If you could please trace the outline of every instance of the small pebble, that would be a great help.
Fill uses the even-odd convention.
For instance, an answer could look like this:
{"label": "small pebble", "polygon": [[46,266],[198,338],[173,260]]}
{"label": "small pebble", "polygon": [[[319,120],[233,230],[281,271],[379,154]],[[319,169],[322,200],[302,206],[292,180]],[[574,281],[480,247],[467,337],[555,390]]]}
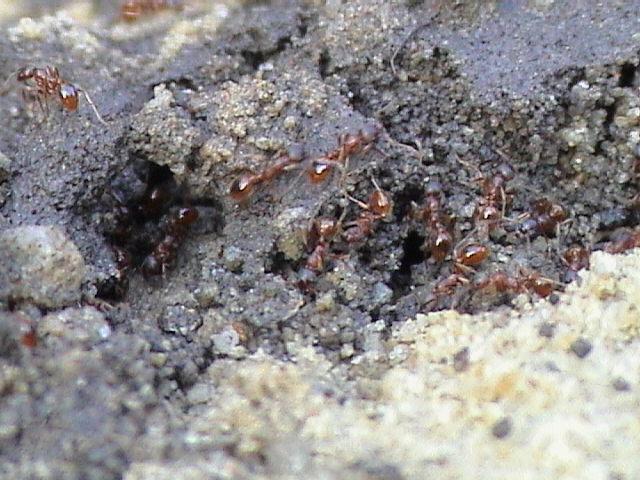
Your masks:
{"label": "small pebble", "polygon": [[223,259],[225,267],[232,272],[237,273],[241,271],[244,264],[245,256],[243,252],[238,247],[231,246],[226,248],[223,254]]}
{"label": "small pebble", "polygon": [[631,388],[630,384],[623,378],[622,377],[618,377],[613,380],[612,384],[613,388],[617,391],[623,392],[624,391],[629,391]]}
{"label": "small pebble", "polygon": [[582,358],[586,357],[590,353],[592,349],[592,345],[587,339],[580,338],[576,340],[571,344],[571,350],[577,357]]}
{"label": "small pebble", "polygon": [[464,347],[456,353],[454,354],[453,359],[453,367],[456,372],[462,372],[467,370],[469,366],[470,361],[469,360],[469,351],[468,347]]}
{"label": "small pebble", "polygon": [[554,305],[556,305],[560,300],[559,294],[553,293],[549,296],[549,302]]}
{"label": "small pebble", "polygon": [[491,431],[493,436],[499,439],[503,439],[509,435],[512,429],[512,420],[508,417],[504,417],[498,421],[494,424]]}
{"label": "small pebble", "polygon": [[549,338],[553,338],[555,331],[556,326],[553,324],[549,322],[543,322],[539,327],[538,334],[542,337]]}

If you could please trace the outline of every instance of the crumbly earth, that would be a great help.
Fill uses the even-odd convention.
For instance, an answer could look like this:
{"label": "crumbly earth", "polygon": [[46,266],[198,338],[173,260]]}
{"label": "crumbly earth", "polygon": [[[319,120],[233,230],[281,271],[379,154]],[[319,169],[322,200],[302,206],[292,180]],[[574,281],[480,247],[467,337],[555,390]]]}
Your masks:
{"label": "crumbly earth", "polygon": [[[189,1],[182,11],[157,12],[132,23],[120,22],[115,2],[31,0],[0,5],[0,75],[5,79],[23,65],[56,65],[64,78],[87,92],[108,125],[101,124],[83,95],[78,112],[65,112],[50,98],[48,115],[21,97],[21,86],[11,77],[0,97],[0,242],[8,243],[0,254],[0,478],[74,479],[273,478],[289,479],[538,478],[632,479],[640,476],[640,313],[640,256],[636,250],[613,256],[603,251],[633,233],[639,224],[640,124],[640,2],[369,0]],[[454,289],[439,295],[436,286],[457,270],[451,258],[437,263],[427,244],[433,229],[418,214],[432,181],[443,184],[442,219],[449,215],[455,243],[480,242],[492,253]],[[316,217],[340,218],[345,230],[364,213],[361,205],[379,186],[394,204],[390,216],[375,221],[363,240],[350,244],[341,233],[328,243],[324,268],[310,277],[304,271],[310,252],[310,225]],[[321,182],[310,181],[311,160],[335,150],[342,135],[372,128],[379,130],[372,148],[352,156]],[[303,150],[304,161],[289,167],[239,206],[229,197],[229,186],[241,174],[261,172],[287,154]],[[514,170],[498,206],[505,216],[490,233],[475,219],[484,180],[494,178],[505,163]],[[477,287],[497,271],[515,278],[540,275],[557,290],[545,300],[531,292]],[[568,218],[542,236],[524,228],[535,217],[534,202],[543,198],[562,206]],[[589,270],[572,271],[562,254],[574,244],[592,251]],[[149,265],[167,248],[171,260],[154,276]],[[179,223],[184,207],[198,210],[199,218],[191,227]]]}

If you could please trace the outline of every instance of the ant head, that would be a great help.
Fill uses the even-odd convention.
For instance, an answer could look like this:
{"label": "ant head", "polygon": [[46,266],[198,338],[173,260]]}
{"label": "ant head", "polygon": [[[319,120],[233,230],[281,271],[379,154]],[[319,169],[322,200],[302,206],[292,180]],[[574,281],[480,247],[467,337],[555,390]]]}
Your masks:
{"label": "ant head", "polygon": [[24,67],[19,69],[16,73],[16,77],[17,81],[23,82],[33,77],[35,72],[35,68],[31,67]]}
{"label": "ant head", "polygon": [[431,180],[426,184],[425,189],[425,194],[428,196],[436,196],[440,195],[443,191],[443,186],[440,182],[435,180]]}
{"label": "ant head", "polygon": [[320,240],[326,240],[330,239],[336,235],[338,228],[338,226],[335,220],[328,218],[324,217],[319,219],[314,222],[314,226],[317,230]]}
{"label": "ant head", "polygon": [[63,108],[69,111],[73,111],[77,110],[78,106],[78,89],[74,85],[67,83],[63,83],[60,88],[59,95]]}
{"label": "ant head", "polygon": [[177,216],[177,220],[181,225],[188,226],[196,222],[199,216],[198,210],[195,208],[189,207],[185,207],[180,209]]}
{"label": "ant head", "polygon": [[365,143],[371,143],[374,141],[380,130],[379,126],[375,124],[369,124],[364,126],[361,130],[361,137]]}
{"label": "ant head", "polygon": [[126,0],[121,7],[121,18],[126,21],[135,21],[142,13],[142,7],[141,3],[133,0]]}
{"label": "ant head", "polygon": [[375,190],[370,196],[368,204],[369,209],[375,214],[384,217],[388,216],[391,212],[392,208],[392,204],[389,198],[380,190]]}
{"label": "ant head", "polygon": [[497,172],[507,180],[511,180],[515,177],[515,173],[512,166],[506,163],[503,163],[498,166]]}
{"label": "ant head", "polygon": [[255,182],[253,182],[253,176],[249,174],[244,174],[234,180],[230,187],[229,192],[232,199],[237,202],[244,202],[250,197],[253,192],[255,186]]}
{"label": "ant head", "polygon": [[557,222],[561,222],[565,220],[567,217],[567,215],[565,211],[561,206],[553,203],[549,211],[549,216],[554,220]]}
{"label": "ant head", "polygon": [[313,161],[308,172],[309,180],[314,184],[320,183],[324,181],[332,171],[332,165],[328,162],[321,158]]}
{"label": "ant head", "polygon": [[158,275],[162,274],[162,264],[157,258],[154,254],[149,254],[144,260],[141,267],[143,275],[147,278]]}

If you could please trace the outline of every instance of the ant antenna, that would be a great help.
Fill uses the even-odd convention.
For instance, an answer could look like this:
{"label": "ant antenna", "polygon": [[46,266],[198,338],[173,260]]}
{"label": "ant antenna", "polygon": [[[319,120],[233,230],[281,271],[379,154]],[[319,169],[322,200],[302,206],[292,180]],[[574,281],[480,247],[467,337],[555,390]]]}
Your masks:
{"label": "ant antenna", "polygon": [[425,28],[429,27],[436,18],[438,17],[439,13],[437,13],[434,15],[424,23],[420,24],[416,26],[408,33],[395,50],[392,55],[390,61],[390,65],[393,75],[397,77],[397,71],[395,63],[396,59],[409,40],[417,33]]}
{"label": "ant antenna", "polygon": [[77,87],[78,91],[82,93],[89,104],[92,108],[95,114],[98,119],[103,125],[108,126],[108,124],[102,117],[99,113],[94,103],[87,92],[84,89]]}
{"label": "ant antenna", "polygon": [[17,77],[17,75],[20,71],[20,69],[11,73],[7,78],[2,84],[0,88],[0,95],[4,95],[7,91],[6,88],[10,81]]}

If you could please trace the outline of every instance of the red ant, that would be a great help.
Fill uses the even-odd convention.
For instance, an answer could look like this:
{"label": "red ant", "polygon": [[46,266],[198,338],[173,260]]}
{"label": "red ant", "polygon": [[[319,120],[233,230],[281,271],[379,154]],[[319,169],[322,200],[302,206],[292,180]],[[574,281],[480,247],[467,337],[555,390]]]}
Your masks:
{"label": "red ant", "polygon": [[449,296],[453,295],[458,287],[468,284],[470,281],[467,275],[472,271],[472,267],[476,267],[483,263],[488,257],[490,253],[489,248],[478,243],[466,243],[465,246],[454,248],[454,264],[453,273],[437,283],[433,290],[433,293],[436,299],[443,296]]}
{"label": "red ant", "polygon": [[329,251],[330,243],[339,231],[340,224],[334,220],[329,218],[320,218],[314,220],[309,231],[309,235],[307,241],[307,248],[311,251],[300,273],[300,278],[299,285],[302,290],[310,291],[311,282],[316,275],[324,270],[325,260]]}
{"label": "red ant", "polygon": [[618,235],[616,239],[609,242],[605,244],[604,251],[611,254],[615,254],[622,253],[628,250],[635,248],[640,247],[640,231],[624,231]]}
{"label": "red ant", "polygon": [[[322,182],[328,178],[334,167],[344,167],[349,157],[353,155],[365,152],[370,148],[377,137],[380,129],[376,126],[367,126],[355,134],[348,133],[340,136],[337,148],[322,157],[309,160],[306,172],[310,182],[315,185]],[[304,156],[304,149],[299,145],[294,145],[287,153],[280,156],[276,163],[257,174],[245,173],[233,181],[229,190],[229,194],[234,201],[241,203],[246,202],[260,185],[268,183],[292,167],[301,163]]]}
{"label": "red ant", "polygon": [[141,15],[168,9],[181,10],[184,6],[184,2],[181,0],[125,0],[120,7],[121,18],[126,21],[132,22],[137,20]]}
{"label": "red ant", "polygon": [[498,168],[496,173],[490,178],[483,178],[482,191],[483,196],[478,203],[475,216],[477,222],[482,222],[484,229],[489,232],[493,231],[504,217],[507,209],[511,201],[511,197],[507,191],[508,182],[514,178],[514,172],[512,167],[508,163],[503,163]]}
{"label": "red ant", "polygon": [[443,213],[443,187],[438,181],[431,181],[426,185],[425,199],[426,203],[423,209],[418,213],[421,219],[427,226],[430,230],[430,234],[425,242],[424,247],[429,250],[432,257],[438,262],[443,262],[452,247],[453,241],[453,237],[450,231],[450,226],[452,222],[452,218],[447,214]]}
{"label": "red ant", "polygon": [[370,196],[366,204],[349,196],[347,197],[361,207],[362,211],[356,220],[345,224],[346,228],[343,235],[347,243],[351,244],[360,242],[372,233],[376,222],[389,216],[393,207],[392,203],[387,196],[374,181],[376,189]]}
{"label": "red ant", "polygon": [[150,254],[144,260],[142,266],[142,272],[147,277],[163,274],[168,266],[175,261],[177,250],[184,239],[190,226],[197,221],[199,215],[197,209],[189,207],[180,208],[177,213],[169,218],[165,229],[165,233],[163,237]]}
{"label": "red ant", "polygon": [[350,156],[364,153],[369,150],[379,134],[379,127],[372,125],[368,125],[362,129],[356,134],[348,133],[340,136],[338,142],[338,147],[324,156],[311,160],[307,173],[311,183],[315,184],[323,182],[328,177],[335,167],[343,167]]}
{"label": "red ant", "polygon": [[[27,105],[36,101],[43,113],[47,116],[49,112],[48,104],[47,100],[52,97],[57,99],[64,110],[75,112],[77,110],[79,102],[79,94],[82,94],[92,108],[97,118],[102,124],[107,125],[107,124],[100,115],[95,105],[86,91],[75,85],[68,82],[61,77],[57,68],[52,66],[45,66],[44,68],[30,67],[24,67],[18,70],[5,81],[5,86],[15,75],[16,81],[26,84],[22,91],[22,96]],[[33,82],[33,85],[28,84],[29,80]]]}
{"label": "red ant", "polygon": [[577,272],[581,270],[589,267],[590,258],[589,257],[589,251],[584,247],[580,245],[573,245],[563,254],[562,260],[566,265],[568,269],[563,277],[563,281],[571,282],[577,278]]}
{"label": "red ant", "polygon": [[467,270],[471,267],[476,267],[483,263],[488,257],[490,253],[490,249],[482,244],[476,243],[467,243],[463,247],[454,249],[455,267],[460,270]]}
{"label": "red ant", "polygon": [[260,185],[272,181],[292,166],[299,164],[302,160],[304,155],[304,150],[302,146],[296,144],[290,148],[287,154],[280,155],[274,164],[266,168],[263,172],[256,174],[245,173],[233,181],[229,189],[229,194],[233,200],[239,203],[245,203]]}
{"label": "red ant", "polygon": [[465,274],[454,272],[443,279],[437,283],[433,289],[433,300],[436,300],[442,297],[449,296],[453,295],[458,287],[469,284],[469,279]]}
{"label": "red ant", "polygon": [[520,232],[524,233],[530,238],[536,237],[542,235],[549,237],[555,235],[559,224],[566,220],[567,215],[562,206],[551,202],[547,198],[542,198],[533,202],[532,207],[533,213],[529,214],[530,218],[522,222],[519,227]]}
{"label": "red ant", "polygon": [[492,274],[475,284],[475,290],[481,290],[491,288],[498,292],[505,293],[521,293],[532,292],[543,298],[549,296],[555,289],[555,282],[549,279],[542,277],[538,274],[533,272],[528,274],[515,277],[510,276],[504,272],[500,271]]}
{"label": "red ant", "polygon": [[[308,289],[311,279],[318,273],[324,270],[324,263],[329,251],[330,244],[339,232],[342,224],[342,217],[336,221],[328,218],[315,219],[310,229],[307,245],[311,252],[302,271],[300,284],[304,289]],[[346,228],[343,233],[344,240],[349,244],[360,242],[372,233],[376,222],[387,217],[391,213],[392,203],[374,180],[376,189],[370,196],[366,204],[349,196],[346,196],[363,209],[358,218],[345,224]]]}

